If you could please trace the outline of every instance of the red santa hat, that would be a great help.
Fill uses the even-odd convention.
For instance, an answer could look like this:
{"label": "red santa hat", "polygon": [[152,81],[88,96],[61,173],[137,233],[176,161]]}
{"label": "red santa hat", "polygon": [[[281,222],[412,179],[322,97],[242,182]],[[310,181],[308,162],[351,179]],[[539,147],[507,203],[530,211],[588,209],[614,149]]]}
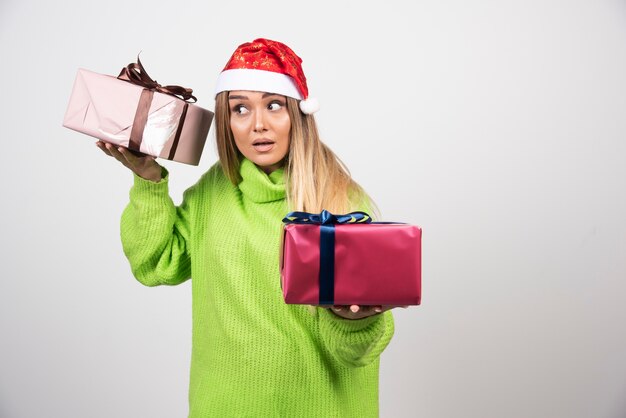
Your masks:
{"label": "red santa hat", "polygon": [[251,42],[245,43],[237,48],[219,76],[215,93],[216,95],[222,91],[241,90],[261,91],[279,94],[300,100],[299,106],[302,112],[309,115],[320,109],[317,100],[308,96],[308,89],[305,76],[301,66],[302,60],[289,47],[282,43],[262,38],[258,38]]}

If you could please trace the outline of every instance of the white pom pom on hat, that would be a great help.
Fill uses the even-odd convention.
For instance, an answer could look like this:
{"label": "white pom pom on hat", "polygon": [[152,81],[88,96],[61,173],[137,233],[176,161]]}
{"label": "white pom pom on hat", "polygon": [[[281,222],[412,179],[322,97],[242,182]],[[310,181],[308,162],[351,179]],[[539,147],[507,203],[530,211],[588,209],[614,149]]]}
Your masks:
{"label": "white pom pom on hat", "polygon": [[311,97],[308,98],[300,101],[299,106],[302,112],[306,114],[312,114],[316,112],[320,109],[319,101],[315,98],[309,98]]}
{"label": "white pom pom on hat", "polygon": [[251,42],[240,45],[233,54],[218,78],[215,94],[225,91],[240,90],[260,91],[279,94],[300,100],[299,107],[304,114],[313,114],[320,109],[318,100],[308,96],[308,89],[305,76],[301,66],[302,60],[286,45],[276,41],[262,38],[258,38]]}

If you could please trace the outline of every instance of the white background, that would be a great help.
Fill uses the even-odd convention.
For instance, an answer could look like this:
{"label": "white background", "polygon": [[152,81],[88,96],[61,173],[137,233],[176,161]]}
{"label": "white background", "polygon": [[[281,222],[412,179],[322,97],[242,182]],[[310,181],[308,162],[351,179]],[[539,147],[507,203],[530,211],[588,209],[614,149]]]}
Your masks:
{"label": "white background", "polygon": [[[192,87],[201,106],[211,109],[215,79],[237,45],[261,36],[286,42],[302,57],[311,93],[323,106],[317,117],[324,140],[335,150],[378,203],[386,220],[409,222],[423,226],[423,305],[396,312],[396,334],[381,359],[380,404],[382,417],[475,418],[618,418],[626,416],[626,141],[626,3],[615,0],[475,0],[297,2],[289,1],[168,2],[162,1],[118,2],[1,0],[0,7],[0,121],[2,140],[0,227],[0,416],[9,418],[58,417],[186,417],[191,335],[191,282],[175,287],[145,288],[133,278],[121,247],[118,222],[132,183],[131,173],[95,148],[95,140],[60,126],[78,67],[115,75],[139,53],[150,75],[161,83]],[[171,194],[175,202],[216,160],[213,131],[199,167],[161,161],[171,172]]]}

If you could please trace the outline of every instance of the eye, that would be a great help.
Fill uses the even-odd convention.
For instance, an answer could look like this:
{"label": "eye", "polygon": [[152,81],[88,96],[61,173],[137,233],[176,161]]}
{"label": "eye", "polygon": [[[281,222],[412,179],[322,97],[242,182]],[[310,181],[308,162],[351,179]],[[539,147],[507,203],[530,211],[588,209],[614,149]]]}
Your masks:
{"label": "eye", "polygon": [[241,115],[245,114],[249,112],[247,108],[243,105],[242,104],[238,104],[233,107],[232,110],[233,113]]}
{"label": "eye", "polygon": [[275,110],[273,111],[279,110],[285,105],[279,101],[273,101],[268,105],[268,109],[271,110]]}

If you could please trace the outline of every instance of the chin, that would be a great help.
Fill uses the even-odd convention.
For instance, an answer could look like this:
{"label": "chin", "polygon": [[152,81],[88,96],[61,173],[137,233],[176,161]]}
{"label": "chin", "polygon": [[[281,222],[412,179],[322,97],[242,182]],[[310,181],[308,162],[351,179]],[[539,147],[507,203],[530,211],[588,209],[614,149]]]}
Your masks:
{"label": "chin", "polygon": [[277,168],[283,165],[283,158],[271,157],[261,157],[257,156],[251,157],[250,156],[246,158],[248,158],[256,165],[263,169],[268,169],[266,168],[275,167]]}
{"label": "chin", "polygon": [[263,167],[267,167],[276,165],[280,165],[284,159],[285,155],[280,156],[278,155],[268,154],[262,155],[264,154],[259,154],[255,152],[250,155],[246,155],[244,156],[250,160],[258,166]]}

